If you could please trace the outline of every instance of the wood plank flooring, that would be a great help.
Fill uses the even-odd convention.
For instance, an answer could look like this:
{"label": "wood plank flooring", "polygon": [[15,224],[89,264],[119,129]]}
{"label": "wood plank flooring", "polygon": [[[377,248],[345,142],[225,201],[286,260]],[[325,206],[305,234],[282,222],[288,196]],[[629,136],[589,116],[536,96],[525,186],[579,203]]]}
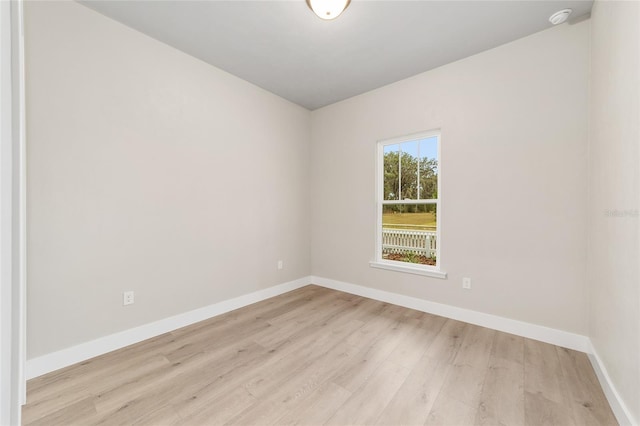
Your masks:
{"label": "wood plank flooring", "polygon": [[608,425],[617,424],[586,355],[580,352],[316,286],[308,286],[285,294],[104,355],[28,381],[27,404],[23,409],[23,423],[27,425],[340,425]]}

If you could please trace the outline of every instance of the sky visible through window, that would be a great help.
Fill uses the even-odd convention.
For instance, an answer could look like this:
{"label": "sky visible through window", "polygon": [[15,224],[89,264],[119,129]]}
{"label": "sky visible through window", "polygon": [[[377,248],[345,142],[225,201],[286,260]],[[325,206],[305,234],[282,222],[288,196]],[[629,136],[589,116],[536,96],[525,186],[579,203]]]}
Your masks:
{"label": "sky visible through window", "polygon": [[[402,143],[402,152],[405,152],[416,158],[424,158],[437,159],[437,149],[438,151],[437,142],[438,138],[435,136],[428,138],[412,141]],[[400,144],[384,145],[384,153],[395,152],[399,151]]]}

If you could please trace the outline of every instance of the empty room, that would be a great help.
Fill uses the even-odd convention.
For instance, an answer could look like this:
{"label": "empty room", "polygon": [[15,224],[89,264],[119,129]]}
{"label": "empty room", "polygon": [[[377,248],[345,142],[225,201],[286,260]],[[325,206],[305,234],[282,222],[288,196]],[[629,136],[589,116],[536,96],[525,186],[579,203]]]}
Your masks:
{"label": "empty room", "polygon": [[1,84],[1,282],[0,425],[27,425],[639,425],[640,410],[640,1],[571,0],[429,1],[310,0],[260,1],[126,0],[120,1],[6,1],[0,2]]}

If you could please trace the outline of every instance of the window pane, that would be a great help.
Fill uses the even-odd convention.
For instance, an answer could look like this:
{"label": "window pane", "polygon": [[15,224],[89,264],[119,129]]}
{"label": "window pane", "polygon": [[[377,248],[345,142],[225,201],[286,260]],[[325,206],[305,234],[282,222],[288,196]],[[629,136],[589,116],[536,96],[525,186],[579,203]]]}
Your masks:
{"label": "window pane", "polygon": [[430,138],[424,139],[419,142],[420,154],[420,199],[437,199],[438,197],[437,191],[438,187],[437,181],[438,179],[438,156],[437,137],[432,137]]}
{"label": "window pane", "polygon": [[384,200],[398,200],[400,191],[399,184],[399,164],[398,160],[399,156],[399,144],[393,145],[386,145],[383,152],[384,156]]}
{"label": "window pane", "polygon": [[401,181],[401,200],[409,199],[413,200],[417,199],[418,181],[417,177],[418,167],[418,141],[410,141],[400,144],[401,156],[401,165],[400,169]]}
{"label": "window pane", "polygon": [[390,260],[431,265],[436,265],[436,204],[421,204],[417,205],[405,204],[382,205],[382,258]]}

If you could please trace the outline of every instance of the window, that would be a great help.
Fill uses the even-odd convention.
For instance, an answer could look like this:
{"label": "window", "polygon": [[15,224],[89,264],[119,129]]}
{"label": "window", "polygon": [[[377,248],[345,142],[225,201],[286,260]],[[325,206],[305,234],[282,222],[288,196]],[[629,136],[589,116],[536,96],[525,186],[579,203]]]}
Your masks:
{"label": "window", "polygon": [[440,132],[432,131],[378,142],[377,151],[377,197],[376,259],[371,262],[371,266],[444,278],[447,274],[439,270],[440,222],[439,218],[440,208],[439,196],[440,192],[439,167]]}

